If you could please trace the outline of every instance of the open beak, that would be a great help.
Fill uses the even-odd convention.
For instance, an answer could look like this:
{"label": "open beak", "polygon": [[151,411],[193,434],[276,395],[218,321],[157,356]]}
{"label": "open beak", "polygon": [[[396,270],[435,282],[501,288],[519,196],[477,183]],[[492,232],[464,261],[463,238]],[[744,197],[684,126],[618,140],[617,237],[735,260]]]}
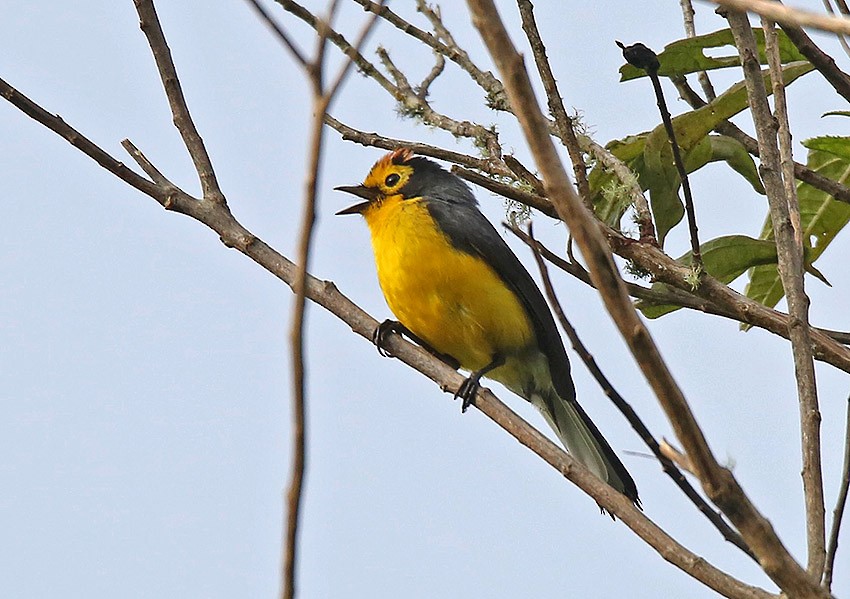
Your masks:
{"label": "open beak", "polygon": [[367,201],[358,203],[336,212],[336,215],[362,214],[366,209],[379,195],[379,190],[361,185],[354,186],[340,186],[333,189],[345,192],[357,196]]}

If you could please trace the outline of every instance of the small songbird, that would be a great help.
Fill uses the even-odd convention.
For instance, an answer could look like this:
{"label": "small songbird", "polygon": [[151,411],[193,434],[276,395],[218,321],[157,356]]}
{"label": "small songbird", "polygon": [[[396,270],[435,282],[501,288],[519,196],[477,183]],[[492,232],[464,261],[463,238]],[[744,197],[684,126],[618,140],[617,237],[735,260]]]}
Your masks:
{"label": "small songbird", "polygon": [[496,380],[531,403],[540,411],[570,453],[593,473],[638,505],[638,493],[634,481],[600,432],[577,402],[567,354],[551,313],[535,282],[490,222],[479,212],[477,202],[466,183],[430,160],[415,156],[409,149],[399,149],[384,156],[374,165],[362,185],[335,188],[365,200],[336,214],[362,214],[369,227],[380,286],[390,308],[402,326],[418,342],[472,373],[458,392],[467,406],[474,398],[481,376]]}

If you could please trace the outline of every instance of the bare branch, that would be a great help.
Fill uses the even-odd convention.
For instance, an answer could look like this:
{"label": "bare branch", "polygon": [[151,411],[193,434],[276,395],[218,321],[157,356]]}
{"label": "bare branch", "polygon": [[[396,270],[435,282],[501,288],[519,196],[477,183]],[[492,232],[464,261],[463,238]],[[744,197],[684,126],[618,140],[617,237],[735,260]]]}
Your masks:
{"label": "bare branch", "polygon": [[82,152],[94,160],[102,167],[138,190],[155,199],[162,205],[166,205],[166,198],[161,189],[157,184],[141,176],[116,159],[67,123],[58,115],[51,114],[35,103],[4,80],[0,78],[0,95],[28,116],[56,133]]}
{"label": "bare branch", "polygon": [[693,467],[688,457],[677,448],[671,444],[664,438],[660,443],[660,452],[676,464],[683,470],[693,475]]}
{"label": "bare branch", "polygon": [[[440,128],[457,137],[470,138],[486,155],[498,158],[502,155],[497,135],[494,131],[470,121],[459,121],[434,110],[424,98],[419,96],[400,71],[390,64],[391,75],[395,75],[398,85],[390,81],[338,32],[331,30],[327,34],[328,39],[353,60],[361,72],[374,80],[397,101],[402,113],[408,116],[414,116],[426,124]],[[301,5],[291,0],[277,0],[285,9],[318,31],[320,20]],[[388,59],[386,50],[380,55]]]}
{"label": "bare branch", "polygon": [[590,191],[586,172],[587,168],[576,134],[573,120],[567,113],[562,99],[547,56],[545,46],[540,36],[534,15],[534,9],[530,0],[518,0],[518,5],[524,31],[529,42],[539,74],[545,90],[550,114],[553,116],[558,134],[565,144],[572,162],[579,193],[585,202],[590,202]]}
{"label": "bare branch", "polygon": [[170,51],[165,38],[152,0],[133,0],[140,19],[140,27],[147,39],[157,65],[173,116],[173,121],[181,136],[198,174],[204,199],[216,203],[226,203],[217,181],[210,157],[189,112],[176,71]]}
{"label": "bare branch", "polygon": [[492,156],[483,158],[479,158],[418,142],[389,138],[376,133],[368,133],[349,126],[337,120],[330,115],[326,115],[325,120],[326,124],[339,132],[343,140],[352,141],[365,146],[391,150],[403,147],[411,149],[414,153],[427,156],[465,166],[485,172],[495,176],[514,177],[514,173],[509,169],[501,159]]}
{"label": "bare branch", "polygon": [[753,560],[758,560],[738,533],[731,528],[718,512],[713,509],[685,478],[674,462],[664,454],[658,442],[640,417],[632,407],[612,385],[582,341],[564,312],[555,292],[547,268],[540,251],[541,246],[533,236],[530,225],[527,236],[523,236],[517,227],[509,226],[509,230],[521,237],[532,250],[543,282],[546,295],[558,320],[569,338],[573,348],[579,356],[604,393],[625,417],[629,423],[660,462],[663,470],[704,516],[710,521],[726,540],[740,549]]}
{"label": "bare branch", "polygon": [[847,501],[850,484],[850,396],[847,402],[847,411],[845,429],[845,447],[841,481],[837,500],[833,513],[833,520],[829,539],[823,580],[826,588],[830,589],[832,584],[834,564],[837,552],[840,530]]}
{"label": "bare branch", "polygon": [[841,34],[850,34],[850,19],[825,15],[818,13],[788,7],[772,0],[708,0],[729,9],[737,11],[753,12],[770,19],[784,26],[809,27],[823,31]]}
{"label": "bare branch", "polygon": [[[761,157],[759,171],[766,191],[777,249],[779,272],[789,306],[789,330],[799,397],[803,461],[802,473],[806,507],[809,575],[819,581],[822,577],[825,555],[825,517],[821,463],[820,434],[820,416],[808,318],[809,301],[804,288],[804,269],[802,239],[795,231],[793,222],[799,223],[799,216],[791,217],[792,202],[786,195],[786,187],[783,181],[781,159],[777,139],[777,120],[771,112],[758,57],[756,42],[746,14],[729,10],[727,17],[741,58],[752,116],[756,129]],[[781,75],[774,71],[771,78],[774,83],[781,82]],[[778,56],[773,62],[778,63]]]}
{"label": "bare branch", "polygon": [[[836,92],[846,100],[850,102],[850,76],[839,68],[832,57],[821,50],[801,28],[787,25],[783,25],[782,29],[797,48],[815,67],[823,76],[826,81],[834,88]],[[843,40],[843,36],[839,38]]]}
{"label": "bare branch", "polygon": [[293,369],[293,459],[290,483],[287,493],[287,511],[282,568],[281,599],[294,599],[296,595],[297,532],[301,508],[306,467],[306,380],[304,360],[304,322],[306,303],[306,283],[315,222],[317,195],[317,187],[323,147],[325,116],[339,89],[350,70],[354,54],[358,54],[375,22],[375,15],[368,19],[362,28],[351,54],[339,70],[331,84],[325,90],[324,83],[325,54],[330,27],[338,5],[338,0],[331,0],[326,19],[317,21],[317,44],[314,59],[304,67],[312,90],[312,116],[309,133],[308,162],[304,195],[304,206],[297,249],[298,268],[292,285],[295,297],[290,335]]}
{"label": "bare branch", "polygon": [[[680,5],[683,15],[683,21],[685,32],[688,38],[692,38],[697,35],[694,21],[695,13],[691,0],[680,0]],[[697,76],[701,87],[707,99],[710,101],[716,99],[716,93],[709,77],[706,71],[699,71]]]}
{"label": "bare branch", "polygon": [[491,72],[480,69],[470,58],[467,52],[456,44],[450,33],[443,24],[438,12],[428,6],[424,0],[417,0],[417,10],[427,17],[431,23],[436,35],[427,32],[413,25],[388,8],[370,0],[353,0],[368,10],[374,12],[396,28],[429,47],[437,53],[452,61],[468,74],[475,83],[486,93],[488,106],[497,110],[507,110],[507,102],[502,84],[495,78]]}
{"label": "bare branch", "polygon": [[666,366],[648,332],[634,310],[597,223],[574,192],[551,139],[547,121],[535,107],[536,101],[522,58],[516,50],[491,0],[468,0],[474,24],[480,33],[503,78],[511,105],[525,107],[518,117],[527,141],[543,178],[549,197],[568,226],[589,265],[591,276],[602,296],[608,310],[665,410],[708,495],[730,519],[758,557],[763,569],[782,589],[801,597],[822,597],[823,591],[790,556],[768,521],[756,510],[732,474],[717,463],[681,391]]}

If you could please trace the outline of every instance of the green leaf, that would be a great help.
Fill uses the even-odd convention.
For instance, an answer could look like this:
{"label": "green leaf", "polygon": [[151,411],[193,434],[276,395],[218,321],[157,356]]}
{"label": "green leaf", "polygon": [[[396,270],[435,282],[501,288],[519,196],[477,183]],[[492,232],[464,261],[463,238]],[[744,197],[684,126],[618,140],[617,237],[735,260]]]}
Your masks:
{"label": "green leaf", "polygon": [[[806,183],[798,182],[797,189],[806,261],[809,265],[818,259],[837,235],[850,221],[850,205],[837,201],[830,195]],[[838,137],[826,136],[809,139],[802,143],[809,149],[807,166],[816,172],[846,185],[850,180],[850,137]],[[775,306],[785,295],[776,265],[755,267],[750,272],[750,280],[745,292],[747,296],[769,307]],[[769,215],[759,238],[772,241],[774,237]]]}
{"label": "green leaf", "polygon": [[745,178],[757,193],[764,195],[765,191],[753,158],[742,144],[733,138],[723,135],[709,135],[712,149],[712,161],[723,160],[734,170]]}
{"label": "green leaf", "polygon": [[[776,246],[772,241],[756,239],[741,235],[731,235],[719,237],[704,243],[700,247],[705,271],[725,284],[729,284],[753,266],[775,264],[777,260]],[[653,304],[640,300],[636,305],[647,318],[656,318],[680,309],[680,306],[669,304]],[[684,264],[692,264],[692,251],[677,259]],[[669,288],[665,283],[654,283],[651,288],[661,290]]]}
{"label": "green leaf", "polygon": [[850,111],[842,110],[838,110],[834,111],[829,111],[823,114],[822,117],[829,116],[850,116]]}
{"label": "green leaf", "polygon": [[[689,73],[739,66],[740,62],[731,31],[726,29],[669,43],[658,56],[660,64],[659,75],[667,77],[682,76]],[[779,31],[778,40],[782,64],[806,60],[805,58],[783,32]],[[627,64],[620,68],[622,82],[646,76],[645,71]],[[754,28],[761,64],[767,64],[764,52],[764,34],[762,28]],[[705,56],[705,48],[717,48],[731,45],[731,50],[729,56],[715,57]]]}

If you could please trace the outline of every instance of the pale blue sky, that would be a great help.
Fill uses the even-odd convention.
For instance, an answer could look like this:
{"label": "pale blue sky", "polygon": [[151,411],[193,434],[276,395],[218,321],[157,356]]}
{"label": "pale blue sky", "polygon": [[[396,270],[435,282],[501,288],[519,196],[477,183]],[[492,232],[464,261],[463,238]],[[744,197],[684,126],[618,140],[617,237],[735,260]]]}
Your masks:
{"label": "pale blue sky", "polygon": [[[4,228],[0,254],[0,596],[21,598],[274,597],[278,590],[282,500],[289,469],[289,327],[291,296],[288,288],[235,251],[227,250],[210,231],[131,189],[3,101],[0,105],[0,172]],[[432,598],[437,597],[714,597],[637,540],[624,526],[600,515],[595,504],[473,409],[464,416],[448,395],[398,362],[386,359],[323,309],[309,308],[309,466],[301,534],[300,597]],[[308,103],[304,77],[242,1],[160,2],[158,8],[189,103],[233,211],[245,226],[289,257],[293,255],[300,209]],[[196,193],[196,178],[176,132],[132,2],[5,2],[0,5],[0,76],[127,163],[119,142],[128,137],[172,180]],[[795,394],[789,346],[762,330],[742,334],[732,322],[681,312],[649,324],[719,457],[727,462],[798,558],[805,552]],[[541,27],[567,104],[579,108],[600,142],[654,127],[658,119],[648,82],[617,83],[621,56],[613,40],[642,41],[657,50],[682,35],[677,1],[536,3]],[[377,285],[365,224],[331,215],[349,201],[331,188],[360,181],[381,152],[347,143],[328,131],[313,269],[380,320],[389,315]],[[753,584],[773,588],[753,564],[716,534],[650,460],[625,454],[644,448],[573,357],[578,395],[638,482],[646,513],[698,554]],[[598,362],[659,437],[673,435],[595,294],[574,280],[558,276],[557,287],[567,310]],[[714,165],[693,178],[702,238],[733,232],[758,234],[766,206],[745,184]],[[390,99],[362,77],[353,75],[333,111],[338,118],[360,129],[435,143],[455,143],[445,135],[397,118]],[[834,287],[809,280],[814,323],[847,331],[849,241],[843,234],[818,265]],[[834,507],[848,376],[819,364],[828,512]],[[504,147],[528,156],[518,130],[504,117],[480,108],[479,92],[451,67],[431,92],[435,108],[455,116],[499,123]],[[789,90],[797,142],[816,134],[849,134],[847,119],[818,119],[824,111],[847,106],[812,75]],[[432,60],[383,23],[373,38],[421,78]],[[483,65],[485,55],[461,2],[443,2],[445,21]],[[850,552],[846,538],[836,568],[836,593],[850,593]],[[535,231],[555,249],[563,247],[563,230],[540,216]],[[310,52],[309,32],[278,9],[273,11]],[[497,222],[505,212],[498,199],[476,189],[488,215]],[[540,427],[546,424],[520,400],[503,391],[501,397]],[[363,12],[349,8],[340,21],[347,32],[358,31]],[[686,234],[677,228],[667,242],[671,255],[687,250]],[[517,42],[521,34],[512,2],[500,3]],[[701,32],[724,26],[701,3]],[[672,113],[686,109],[667,86]],[[739,77],[730,72],[717,77],[718,87]],[[529,252],[508,240],[530,268]],[[411,15],[410,3],[395,1],[395,9]]]}

